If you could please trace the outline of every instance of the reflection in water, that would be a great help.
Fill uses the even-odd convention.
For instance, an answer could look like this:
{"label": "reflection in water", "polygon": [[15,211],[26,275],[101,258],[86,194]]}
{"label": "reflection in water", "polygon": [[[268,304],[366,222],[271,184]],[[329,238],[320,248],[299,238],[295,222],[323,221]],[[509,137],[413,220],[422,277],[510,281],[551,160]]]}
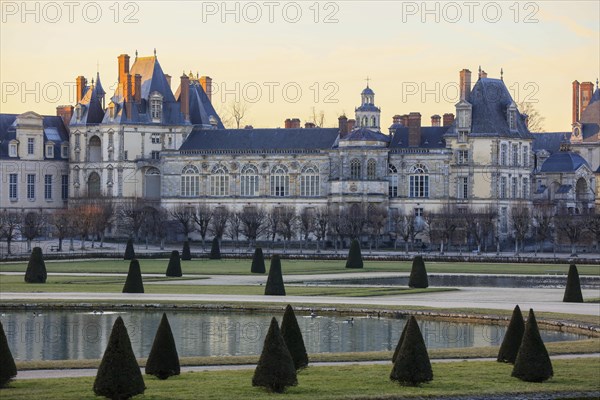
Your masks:
{"label": "reflection in water", "polygon": [[[5,313],[0,319],[4,327],[10,348],[16,360],[97,359],[102,357],[113,324],[118,316],[122,317],[127,327],[136,357],[147,357],[163,312],[132,311],[120,313],[91,313],[71,311],[52,311],[37,315],[28,310]],[[167,312],[168,317],[173,331],[180,356],[259,355],[272,315],[259,313],[177,312]],[[297,314],[299,324],[309,353],[336,352],[353,352],[393,350],[407,320],[401,319],[354,317],[352,324],[346,321],[347,317],[326,316],[314,318]],[[442,321],[420,320],[420,325],[427,347],[431,349],[438,348],[497,346],[501,343],[505,330],[503,326],[456,323]],[[582,339],[586,336],[552,331],[541,331],[545,342]],[[282,314],[276,316],[281,323]]]}

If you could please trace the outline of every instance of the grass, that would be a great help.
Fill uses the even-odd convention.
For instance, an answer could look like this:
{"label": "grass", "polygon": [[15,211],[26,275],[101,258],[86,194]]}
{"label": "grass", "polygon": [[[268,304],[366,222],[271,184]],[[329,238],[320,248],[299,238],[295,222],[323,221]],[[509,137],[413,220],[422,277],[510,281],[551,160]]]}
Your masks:
{"label": "grass", "polygon": [[[426,266],[429,273],[468,273],[491,274],[531,274],[535,275],[556,274],[568,274],[568,263],[562,264],[533,264],[469,263],[427,262]],[[362,270],[346,269],[344,260],[287,260],[283,259],[282,266],[284,274],[317,274],[363,272],[392,272],[409,273],[411,268],[411,262],[403,261],[365,261],[365,266]],[[119,260],[75,260],[73,261],[46,261],[47,272],[78,273],[92,272],[99,273],[127,273],[129,261]],[[182,261],[182,271],[186,274],[250,275],[251,260],[247,259],[203,260]],[[140,261],[142,273],[164,273],[169,260],[149,259]],[[22,261],[17,263],[6,263],[0,266],[0,272],[25,272],[27,263]],[[587,275],[600,276],[600,265],[579,265],[578,270],[580,275]]]}
{"label": "grass", "polygon": [[[433,363],[434,381],[419,387],[403,387],[389,381],[390,365],[349,365],[330,367],[310,367],[299,374],[299,385],[288,389],[285,398],[298,399],[322,399],[363,398],[380,399],[404,397],[420,397],[458,395],[486,395],[506,393],[539,393],[600,391],[598,376],[599,361],[595,359],[554,360],[554,378],[544,383],[527,383],[511,377],[512,366],[504,363],[478,361],[474,362]],[[272,399],[275,395],[251,386],[252,370],[198,372],[187,373],[161,381],[153,377],[145,376],[146,394],[133,398],[150,400],[167,399]],[[11,383],[9,388],[2,390],[2,400],[42,398],[48,400],[97,399],[92,390],[94,377],[30,380],[18,380]]]}

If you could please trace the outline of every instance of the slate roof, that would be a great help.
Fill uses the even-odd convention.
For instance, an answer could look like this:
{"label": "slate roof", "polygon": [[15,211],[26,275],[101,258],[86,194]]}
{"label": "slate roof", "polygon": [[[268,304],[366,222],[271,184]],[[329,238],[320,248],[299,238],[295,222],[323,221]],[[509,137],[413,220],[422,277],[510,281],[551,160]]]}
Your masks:
{"label": "slate roof", "polygon": [[560,185],[558,189],[556,191],[557,194],[563,194],[568,193],[571,191],[572,187],[572,185],[564,184],[562,185]]}
{"label": "slate roof", "polygon": [[[446,148],[446,142],[443,135],[448,131],[449,127],[442,127],[421,127],[421,143],[419,148]],[[390,144],[389,148],[408,148],[409,144],[408,140],[409,128],[405,127],[401,127],[396,129]]]}
{"label": "slate roof", "polygon": [[[201,85],[196,81],[190,81],[190,88],[189,92],[190,100],[190,122],[195,125],[210,125],[210,116],[214,116],[217,121],[217,129],[225,129],[225,128],[219,116]],[[180,97],[181,87],[180,85],[175,94],[175,98],[180,102]]]}
{"label": "slate roof", "polygon": [[369,141],[390,142],[390,136],[381,133],[365,127],[361,127],[352,131],[346,136],[339,140],[348,141]]}
{"label": "slate roof", "polygon": [[545,162],[542,164],[540,172],[552,173],[557,172],[574,172],[584,165],[589,166],[585,159],[578,154],[573,152],[562,151],[554,154],[547,158]]}
{"label": "slate roof", "polygon": [[552,154],[558,152],[560,148],[561,143],[566,140],[566,141],[570,140],[571,132],[548,132],[544,133],[534,133],[533,135],[534,141],[533,139],[532,149],[533,151],[546,150]]}
{"label": "slate roof", "polygon": [[355,107],[355,111],[366,111],[379,112],[380,110],[380,108],[379,108],[374,105],[369,103],[366,103],[362,105],[356,108]]}
{"label": "slate roof", "polygon": [[594,123],[582,123],[582,135],[583,141],[592,141],[594,142],[600,140],[600,127],[598,124]]}
{"label": "slate roof", "polygon": [[[69,138],[68,132],[61,117],[55,116],[43,116],[44,144],[50,140],[54,142],[54,159],[59,160],[61,159],[61,146],[63,142],[68,142]],[[19,114],[0,114],[0,158],[8,158],[8,145],[10,141],[16,138],[16,119]],[[10,157],[10,159],[15,159],[15,157]]]}
{"label": "slate roof", "polygon": [[304,128],[284,129],[280,128],[272,129],[229,129],[225,130],[217,129],[203,129],[199,127],[195,127],[179,150],[183,152],[190,151],[215,150],[247,150],[251,151],[270,150],[310,150],[329,149],[334,145],[339,132],[338,128]]}
{"label": "slate roof", "polygon": [[104,116],[104,111],[101,102],[101,97],[104,96],[104,91],[101,85],[93,85],[87,87],[84,95],[76,107],[80,106],[82,111],[79,119],[76,118],[76,114],[75,110],[69,125],[76,125],[97,124],[102,123]]}
{"label": "slate roof", "polygon": [[361,92],[361,94],[366,95],[374,95],[374,93],[372,89],[368,86]]}

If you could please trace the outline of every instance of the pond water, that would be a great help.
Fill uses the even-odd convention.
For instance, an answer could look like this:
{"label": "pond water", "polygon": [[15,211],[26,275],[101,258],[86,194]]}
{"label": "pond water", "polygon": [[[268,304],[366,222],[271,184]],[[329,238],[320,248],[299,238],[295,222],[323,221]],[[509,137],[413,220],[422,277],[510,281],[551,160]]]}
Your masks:
{"label": "pond water", "polygon": [[[147,357],[163,312],[137,311],[99,313],[75,311],[4,311],[0,318],[5,330],[10,348],[16,360],[97,359],[102,357],[113,325],[118,316],[122,317],[128,330],[136,357]],[[180,356],[259,355],[272,315],[263,313],[199,312],[181,311],[167,313]],[[298,313],[297,317],[308,353],[341,352],[355,352],[393,350],[407,319],[334,316],[329,315],[312,317]],[[506,328],[502,326],[446,322],[420,319],[419,323],[428,349],[439,348],[497,346],[501,343]],[[552,331],[541,331],[544,342],[583,339],[584,335]],[[275,315],[281,324],[281,313]]]}

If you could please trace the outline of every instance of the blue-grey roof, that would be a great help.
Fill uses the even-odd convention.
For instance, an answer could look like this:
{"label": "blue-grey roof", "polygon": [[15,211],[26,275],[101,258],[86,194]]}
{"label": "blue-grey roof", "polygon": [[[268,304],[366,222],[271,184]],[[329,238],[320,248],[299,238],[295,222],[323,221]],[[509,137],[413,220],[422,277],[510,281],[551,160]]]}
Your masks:
{"label": "blue-grey roof", "polygon": [[348,141],[371,141],[390,142],[390,136],[381,133],[373,130],[366,127],[361,127],[351,131],[350,133],[341,140]]}
{"label": "blue-grey roof", "polygon": [[366,95],[374,95],[374,94],[373,90],[369,87],[367,86],[361,93],[361,94]]}
{"label": "blue-grey roof", "polygon": [[533,139],[532,150],[535,151],[546,150],[552,154],[558,152],[560,148],[561,143],[570,140],[571,132],[547,132],[543,133],[534,133],[533,135],[534,141]]}
{"label": "blue-grey roof", "polygon": [[[63,142],[68,142],[69,138],[68,132],[61,117],[55,116],[43,116],[44,143],[50,141],[54,142],[54,159],[61,160],[61,146]],[[16,119],[19,114],[0,114],[0,158],[8,158],[8,145],[10,141],[16,138]],[[15,159],[13,156],[11,159]]]}
{"label": "blue-grey roof", "polygon": [[199,127],[195,127],[179,150],[184,152],[189,151],[216,150],[241,150],[256,151],[281,150],[330,149],[334,144],[339,132],[338,128],[305,128],[283,129],[279,128],[273,129],[229,129],[223,130],[203,129]]}
{"label": "blue-grey roof", "polygon": [[104,111],[102,107],[101,100],[104,95],[104,91],[101,85],[99,86],[95,84],[86,88],[84,96],[78,103],[76,107],[80,106],[82,110],[81,115],[79,119],[76,118],[76,112],[74,112],[69,124],[73,126],[79,125],[98,124],[102,122],[104,117]]}
{"label": "blue-grey roof", "polygon": [[355,111],[364,111],[379,112],[380,110],[380,108],[379,108],[374,105],[369,103],[365,103],[365,104],[355,108]]}
{"label": "blue-grey roof", "polygon": [[545,162],[543,163],[540,171],[548,173],[561,172],[574,172],[584,165],[589,166],[585,159],[578,154],[573,152],[560,151],[547,158]]}
{"label": "blue-grey roof", "polygon": [[582,123],[582,132],[581,132],[583,140],[585,141],[588,139],[593,138],[597,140],[597,136],[600,132],[600,127],[598,124],[594,123]]}
{"label": "blue-grey roof", "polygon": [[546,191],[547,187],[546,185],[540,185],[536,191],[535,194],[542,194]]}
{"label": "blue-grey roof", "polygon": [[[421,143],[419,148],[445,148],[446,146],[444,135],[450,127],[421,127]],[[408,148],[409,146],[408,136],[409,132],[409,128],[405,127],[401,127],[396,129],[390,144],[390,148]]]}
{"label": "blue-grey roof", "polygon": [[394,123],[387,129],[393,130],[404,127],[405,126],[401,123]]}
{"label": "blue-grey roof", "polygon": [[562,185],[560,185],[558,189],[556,191],[557,194],[563,194],[568,193],[571,191],[572,187],[572,185],[564,184]]}
{"label": "blue-grey roof", "polygon": [[[217,129],[225,129],[220,117],[216,111],[201,85],[200,85],[198,81],[190,81],[189,95],[190,97],[189,102],[190,122],[194,125],[210,125],[210,116],[214,116],[217,121]],[[181,90],[181,85],[175,93],[175,97],[179,103],[181,100],[180,94]]]}
{"label": "blue-grey roof", "polygon": [[600,101],[600,88],[597,87],[592,96],[588,105],[593,103],[597,101]]}

